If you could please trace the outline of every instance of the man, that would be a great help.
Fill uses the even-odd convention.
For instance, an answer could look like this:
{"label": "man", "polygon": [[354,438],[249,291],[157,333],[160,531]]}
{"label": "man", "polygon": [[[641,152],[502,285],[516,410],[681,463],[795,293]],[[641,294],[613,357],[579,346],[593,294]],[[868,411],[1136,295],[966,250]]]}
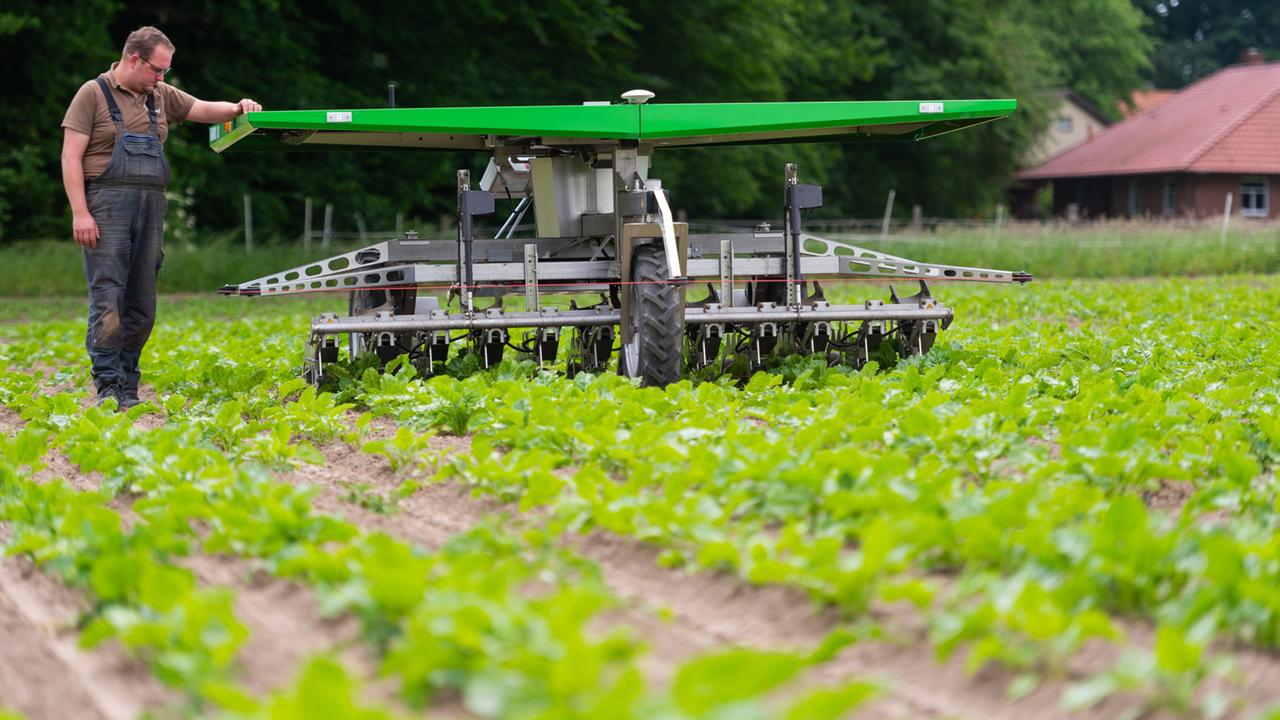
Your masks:
{"label": "man", "polygon": [[167,202],[163,192],[171,175],[163,149],[170,127],[184,120],[217,124],[262,107],[250,98],[235,103],[204,101],[161,81],[172,69],[174,45],[159,29],[148,26],[135,31],[128,36],[120,59],[105,72],[80,87],[63,119],[64,141],[61,158],[64,185],[72,212],[74,241],[83,248],[84,270],[89,289],[89,311],[86,344],[100,404],[113,397],[121,410],[137,405],[140,355],[154,324],[156,304],[156,279],[163,256],[163,225]]}

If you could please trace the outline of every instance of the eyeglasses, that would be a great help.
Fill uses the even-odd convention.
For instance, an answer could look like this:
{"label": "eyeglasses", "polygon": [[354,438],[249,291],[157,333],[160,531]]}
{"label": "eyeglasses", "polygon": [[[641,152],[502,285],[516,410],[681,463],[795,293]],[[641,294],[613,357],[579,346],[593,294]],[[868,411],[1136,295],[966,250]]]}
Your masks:
{"label": "eyeglasses", "polygon": [[139,55],[137,57],[143,62],[152,70],[154,74],[164,77],[172,71],[174,67],[161,68],[156,66]]}

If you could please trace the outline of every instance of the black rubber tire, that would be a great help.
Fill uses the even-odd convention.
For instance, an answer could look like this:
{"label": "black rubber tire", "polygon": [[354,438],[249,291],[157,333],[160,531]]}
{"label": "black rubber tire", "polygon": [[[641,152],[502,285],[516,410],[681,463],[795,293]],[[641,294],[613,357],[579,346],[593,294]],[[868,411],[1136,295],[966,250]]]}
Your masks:
{"label": "black rubber tire", "polygon": [[641,246],[635,250],[631,266],[632,284],[628,286],[630,313],[633,322],[631,342],[623,347],[619,360],[619,373],[641,379],[642,385],[662,387],[678,381],[681,375],[683,321],[681,295],[683,288],[671,282],[667,262],[662,248],[656,244]]}

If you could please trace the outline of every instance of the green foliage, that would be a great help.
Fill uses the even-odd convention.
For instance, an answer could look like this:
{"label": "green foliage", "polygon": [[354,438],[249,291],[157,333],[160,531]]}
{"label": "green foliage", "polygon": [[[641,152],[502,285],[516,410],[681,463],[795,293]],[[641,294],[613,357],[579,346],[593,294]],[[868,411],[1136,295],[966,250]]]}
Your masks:
{"label": "green foliage", "polygon": [[1271,3],[1251,0],[1197,0],[1193,2],[1163,2],[1149,0],[1136,4],[1146,16],[1156,48],[1151,80],[1155,87],[1174,89],[1180,88],[1222,67],[1240,62],[1242,53],[1251,48],[1259,50],[1267,60],[1274,60],[1280,51],[1280,9]]}
{"label": "green foliage", "polygon": [[[151,423],[82,404],[82,390],[50,394],[50,385],[85,386],[80,324],[66,319],[0,325],[0,399],[27,427],[0,442],[0,517],[9,529],[7,552],[25,554],[93,599],[85,637],[118,640],[202,707],[252,714],[268,707],[237,687],[234,655],[243,640],[227,594],[199,587],[179,559],[194,552],[233,556],[314,589],[325,613],[354,615],[401,694],[415,703],[456,695],[475,714],[496,717],[835,717],[867,695],[861,684],[789,694],[801,676],[874,631],[848,628],[797,654],[721,649],[676,670],[672,688],[649,688],[642,679],[642,642],[609,622],[617,605],[593,566],[566,550],[566,533],[613,533],[651,543],[662,562],[687,572],[726,571],[752,583],[787,586],[856,619],[877,603],[911,603],[924,617],[938,655],[963,657],[971,671],[996,664],[1010,673],[1010,695],[1023,696],[1046,680],[1067,680],[1070,663],[1085,645],[1116,646],[1122,662],[1076,684],[1063,701],[1077,708],[1122,692],[1146,709],[1214,715],[1233,695],[1230,655],[1241,647],[1280,648],[1275,471],[1280,390],[1275,316],[1280,290],[1272,276],[1131,282],[1053,282],[1021,288],[950,286],[946,297],[961,319],[925,358],[857,371],[786,363],[747,382],[681,382],[664,389],[644,388],[611,373],[566,378],[516,362],[466,377],[418,378],[407,365],[349,376],[343,398],[304,387],[295,379],[307,318],[254,307],[252,319],[213,320],[201,304],[176,309],[149,349],[147,375],[157,395]],[[507,505],[503,515],[429,551],[316,512],[313,489],[274,481],[269,471],[316,459],[314,444],[341,441],[361,448],[375,414],[401,426],[373,447],[415,483],[454,480]],[[102,482],[98,493],[30,479],[50,446]],[[444,407],[472,407],[458,451],[430,475],[429,434],[449,426]],[[331,668],[319,670],[340,698],[349,686]],[[129,523],[112,505],[115,494],[132,501]],[[853,289],[837,287],[832,300],[854,300]],[[370,413],[353,419],[351,403]]]}
{"label": "green foliage", "polygon": [[230,717],[256,718],[262,720],[308,720],[319,717],[331,718],[335,720],[391,720],[395,715],[383,710],[364,707],[358,696],[359,684],[340,663],[329,658],[319,657],[313,659],[304,667],[295,687],[276,693],[264,706],[251,713],[231,714]]}
{"label": "green foliage", "polygon": [[1151,68],[1148,58],[1159,55],[1153,53],[1153,41],[1144,33],[1148,24],[1141,10],[1133,3],[1123,0],[1051,3],[1047,4],[1027,0],[1017,4],[1013,13],[1020,23],[1033,29],[1035,39],[1032,46],[1055,66],[1050,77],[1054,86],[1071,89],[1088,100],[1103,113],[1115,120],[1120,118],[1120,103],[1128,101],[1133,90],[1142,84],[1141,73]]}
{"label": "green foliage", "polygon": [[420,487],[419,483],[413,480],[405,480],[390,491],[383,491],[365,482],[353,481],[346,481],[341,484],[346,490],[343,499],[347,502],[378,514],[390,514],[395,511],[400,501],[416,492]]}
{"label": "green foliage", "polygon": [[362,452],[386,456],[393,472],[403,472],[418,473],[436,465],[438,461],[436,454],[429,452],[431,434],[417,434],[405,427],[400,427],[391,438],[368,441],[362,447]]}
{"label": "green foliage", "polygon": [[[352,431],[334,432],[334,422],[347,408],[291,377],[292,363],[234,363],[272,346],[261,334],[232,332],[223,357],[176,352],[212,330],[202,318],[185,326],[190,334],[155,347],[170,363],[152,376],[160,399],[144,411],[164,415],[164,424],[142,429],[133,416],[81,405],[82,392],[44,394],[38,378],[18,382],[31,340],[0,346],[0,373],[8,404],[28,425],[0,443],[0,518],[9,530],[6,552],[25,555],[90,595],[94,603],[79,639],[89,646],[113,640],[147,663],[161,680],[185,692],[193,712],[230,717],[295,717],[320,713],[337,717],[389,717],[385,712],[355,703],[355,683],[341,667],[322,657],[308,664],[297,686],[258,700],[238,685],[236,656],[248,633],[235,616],[230,590],[201,588],[181,558],[195,552],[244,558],[263,570],[314,586],[326,614],[353,613],[406,699],[422,703],[438,693],[457,693],[473,713],[494,717],[721,717],[733,707],[761,714],[760,698],[775,682],[720,692],[702,689],[696,715],[681,715],[673,698],[647,690],[638,665],[643,646],[622,627],[600,632],[603,614],[616,606],[595,568],[562,548],[557,533],[504,517],[463,534],[431,553],[382,534],[364,534],[344,521],[314,512],[311,489],[276,482],[262,470],[311,457],[307,439],[359,442],[371,418],[358,418]],[[79,492],[62,483],[30,480],[51,444],[82,472],[100,472],[103,490]],[[430,437],[403,429],[375,449],[398,461],[399,471],[416,472]],[[801,699],[801,707],[849,707],[855,698],[835,689]],[[381,391],[422,385],[408,372],[368,378]],[[41,343],[42,350],[64,362],[82,352],[75,342]],[[114,492],[132,500],[128,523],[112,507]],[[829,657],[816,655],[775,658],[797,668]],[[408,480],[391,497],[412,493],[417,483]],[[516,381],[496,372],[498,382]]]}
{"label": "green foliage", "polygon": [[89,0],[73,3],[46,3],[35,0],[12,0],[0,12],[0,60],[11,68],[5,88],[0,91],[0,138],[0,240],[69,235],[70,216],[61,182],[60,155],[62,132],[58,126],[73,96],[82,84],[107,68],[119,52],[124,37],[112,38],[106,22],[123,8],[117,0]]}
{"label": "green foliage", "polygon": [[876,686],[865,682],[852,682],[840,687],[814,689],[795,702],[788,708],[784,717],[788,720],[838,720],[846,717],[856,708],[875,696],[878,690]]}
{"label": "green foliage", "polygon": [[1211,718],[1222,717],[1230,708],[1230,698],[1220,690],[1199,692],[1210,678],[1220,685],[1231,683],[1236,664],[1229,656],[1205,657],[1210,625],[1200,624],[1187,629],[1162,625],[1157,628],[1153,653],[1127,653],[1111,670],[1094,676],[1071,687],[1062,697],[1062,707],[1073,711],[1093,706],[1108,695],[1119,692],[1135,693],[1147,699],[1141,710],[1153,714],[1164,711],[1184,716]]}
{"label": "green foliage", "polygon": [[[784,375],[757,374],[741,389],[725,383],[679,383],[663,390],[640,388],[610,374],[559,381],[536,375],[510,380],[487,375],[365,387],[354,400],[406,423],[443,397],[471,396],[488,417],[473,430],[470,452],[455,456],[444,472],[525,510],[546,507],[566,529],[626,534],[659,545],[663,564],[733,571],[751,582],[793,585],[856,614],[876,600],[912,602],[930,615],[934,642],[941,657],[964,649],[971,672],[993,662],[1016,671],[1009,693],[1021,697],[1045,678],[1065,678],[1069,661],[1088,643],[1132,643],[1115,617],[1134,614],[1273,645],[1280,611],[1263,589],[1273,573],[1244,554],[1275,555],[1270,529],[1275,499],[1270,484],[1258,481],[1274,468],[1270,440],[1278,390],[1271,349],[1277,338],[1265,321],[1276,289],[1269,277],[1230,280],[1042,285],[1010,301],[1008,288],[951,288],[969,314],[925,360],[879,370],[780,368]],[[1215,662],[1163,631],[1155,641],[1152,677],[1124,685],[1159,705],[1169,683],[1180,684],[1183,705],[1214,672]],[[1174,481],[1195,488],[1178,513],[1149,510],[1142,500]],[[960,580],[941,594],[920,572],[962,570]],[[1257,521],[1226,526],[1197,520],[1206,512],[1228,512]],[[1254,321],[1224,324],[1212,320],[1232,308]],[[1236,291],[1245,282],[1251,287],[1248,301]]]}
{"label": "green foliage", "polygon": [[693,716],[704,715],[714,707],[744,700],[778,687],[792,678],[805,666],[802,658],[789,654],[736,649],[704,656],[682,667],[673,683],[673,694],[678,707]]}
{"label": "green foliage", "polygon": [[[171,83],[206,100],[257,98],[268,108],[382,107],[388,83],[395,83],[399,106],[523,105],[615,100],[623,89],[648,86],[662,102],[1018,97],[1024,108],[1011,120],[925,143],[670,151],[658,155],[654,171],[671,190],[674,203],[696,217],[775,217],[782,162],[798,161],[806,177],[829,183],[827,214],[874,215],[889,188],[897,188],[901,208],[918,203],[941,215],[969,215],[993,204],[1009,182],[1013,164],[1048,121],[1048,105],[1036,95],[1045,88],[1069,83],[1105,108],[1129,90],[1149,51],[1138,12],[1122,0],[1070,0],[1048,8],[1032,2],[844,3],[827,0],[783,0],[767,3],[713,0],[684,4],[677,22],[659,5],[593,0],[556,0],[531,7],[488,0],[454,3],[256,2],[241,0],[196,2],[189,17],[157,5],[100,0],[70,4],[19,0],[0,15],[0,58],[15,71],[1,93],[0,240],[66,236],[68,220],[58,165],[62,135],[54,127],[78,86],[109,67],[129,30],[148,23],[161,26],[177,46]],[[399,212],[425,233],[454,211],[454,170],[484,161],[461,153],[292,154],[285,163],[269,154],[219,158],[207,149],[205,128],[182,125],[169,136],[167,151],[174,169],[171,239],[189,238],[196,231],[232,232],[241,225],[241,195],[252,192],[258,238],[297,238],[305,197],[333,205],[336,230],[356,230],[357,212],[370,227],[388,229]],[[448,29],[420,43],[421,29],[436,26],[446,17]],[[520,83],[500,69],[520,67]]]}

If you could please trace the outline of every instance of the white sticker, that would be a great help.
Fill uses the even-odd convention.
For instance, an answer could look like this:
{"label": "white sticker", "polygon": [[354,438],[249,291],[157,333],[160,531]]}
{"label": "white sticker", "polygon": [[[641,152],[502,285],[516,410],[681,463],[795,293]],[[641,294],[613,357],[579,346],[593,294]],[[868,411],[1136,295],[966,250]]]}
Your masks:
{"label": "white sticker", "polygon": [[940,102],[921,102],[919,105],[919,113],[925,114],[926,113],[940,113],[944,112],[944,103]]}
{"label": "white sticker", "polygon": [[352,112],[328,112],[326,116],[326,122],[332,123],[352,122]]}

